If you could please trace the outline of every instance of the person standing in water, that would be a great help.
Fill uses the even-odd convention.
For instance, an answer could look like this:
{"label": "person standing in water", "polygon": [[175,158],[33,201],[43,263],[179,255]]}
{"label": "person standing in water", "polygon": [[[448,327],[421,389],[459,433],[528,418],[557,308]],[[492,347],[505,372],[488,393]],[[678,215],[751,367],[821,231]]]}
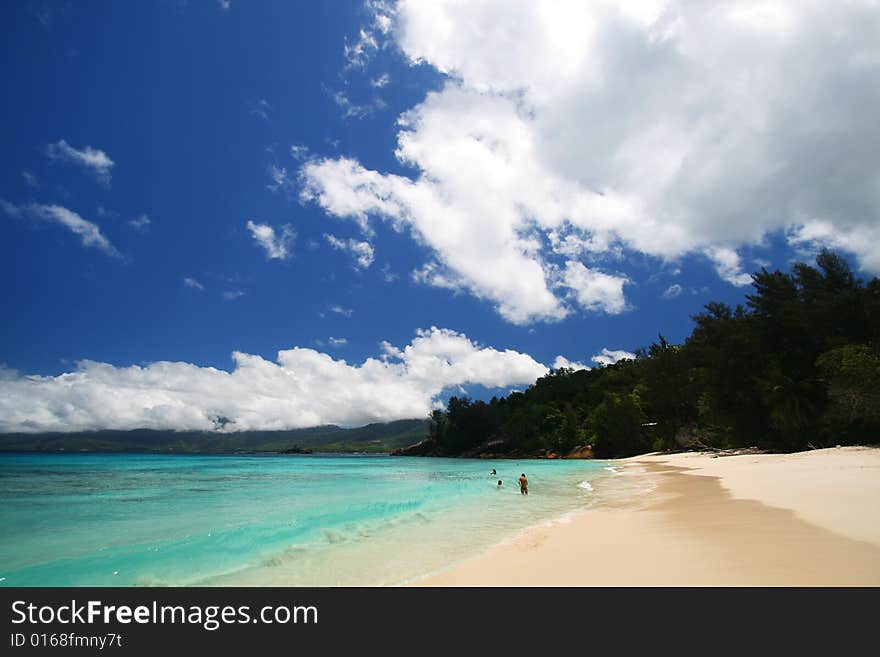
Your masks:
{"label": "person standing in water", "polygon": [[500,488],[502,487],[502,480],[498,480],[497,487]]}
{"label": "person standing in water", "polygon": [[524,472],[519,479],[520,488],[523,495],[528,495],[528,481]]}

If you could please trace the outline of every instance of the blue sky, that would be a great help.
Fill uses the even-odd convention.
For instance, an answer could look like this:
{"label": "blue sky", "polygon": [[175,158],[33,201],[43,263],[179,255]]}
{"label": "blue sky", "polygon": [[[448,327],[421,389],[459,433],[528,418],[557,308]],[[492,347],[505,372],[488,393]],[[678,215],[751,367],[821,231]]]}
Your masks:
{"label": "blue sky", "polygon": [[[2,74],[6,99],[0,108],[0,361],[3,365],[0,426],[4,430],[207,426],[218,413],[241,417],[238,428],[302,426],[327,421],[351,424],[421,414],[454,391],[476,394],[525,386],[559,357],[590,366],[603,349],[633,351],[662,335],[681,342],[706,301],[741,302],[748,274],[763,265],[785,268],[825,244],[840,249],[865,276],[879,269],[877,205],[877,92],[863,89],[878,73],[870,25],[857,3],[844,12],[807,2],[763,15],[760,29],[749,23],[763,3],[738,3],[753,12],[719,17],[667,2],[630,14],[596,3],[554,8],[555,16],[532,17],[533,3],[474,3],[465,9],[376,2],[23,2],[2,4]],[[261,357],[274,376],[299,377],[302,365],[276,363],[278,351],[298,348],[347,362],[331,388],[315,390],[305,378],[275,399],[270,385],[243,410],[228,400],[264,386],[250,379],[228,395],[206,400],[185,373],[176,391],[165,388],[150,363],[177,362],[195,377],[240,367],[232,352]],[[93,408],[103,393],[123,389],[117,414]],[[372,378],[357,368],[369,357],[398,368]],[[831,48],[865,64],[816,66]],[[370,385],[392,396],[415,397],[397,407],[375,402]],[[698,28],[721,35],[719,46],[688,42]],[[820,35],[829,19],[846,29],[834,44]],[[365,390],[331,403],[322,398],[356,386]],[[325,358],[314,376],[334,377],[335,366]],[[417,353],[400,359],[381,343]],[[815,90],[836,88],[835,104]],[[697,67],[686,53],[705,47]],[[422,356],[442,369],[419,370]],[[803,53],[804,64],[791,63],[791,52]]]}

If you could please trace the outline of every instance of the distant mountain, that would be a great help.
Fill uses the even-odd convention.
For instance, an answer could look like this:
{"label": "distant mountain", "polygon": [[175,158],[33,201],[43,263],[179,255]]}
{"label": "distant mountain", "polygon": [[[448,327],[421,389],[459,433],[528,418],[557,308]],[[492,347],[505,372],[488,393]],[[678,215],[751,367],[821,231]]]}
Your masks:
{"label": "distant mountain", "polygon": [[0,452],[26,451],[67,452],[141,452],[197,454],[285,452],[295,447],[314,452],[363,452],[384,453],[418,442],[428,434],[429,420],[413,419],[382,423],[377,423],[355,428],[344,428],[334,425],[326,425],[310,428],[285,431],[246,431],[231,433],[200,431],[171,431],[144,429],[121,431],[111,430],[64,433],[22,433],[0,434]]}

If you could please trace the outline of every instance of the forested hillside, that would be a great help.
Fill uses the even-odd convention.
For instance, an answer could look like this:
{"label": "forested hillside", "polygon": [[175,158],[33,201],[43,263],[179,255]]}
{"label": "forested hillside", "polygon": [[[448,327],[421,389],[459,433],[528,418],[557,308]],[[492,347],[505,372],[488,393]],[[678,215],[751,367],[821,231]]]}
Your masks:
{"label": "forested hillside", "polygon": [[710,303],[694,318],[694,329],[683,345],[670,344],[662,337],[637,353],[637,358],[594,370],[554,370],[525,391],[486,402],[452,397],[446,410],[433,412],[429,438],[420,453],[455,455],[482,452],[528,454],[545,453],[564,454],[580,445],[591,444],[596,457],[619,457],[656,450],[704,445],[722,448],[754,446],[783,452],[846,443],[872,443],[880,440],[880,279],[858,280],[844,259],[824,251],[812,266],[798,262],[789,273],[763,269],[753,275],[753,289],[740,306]]}
{"label": "forested hillside", "polygon": [[62,433],[14,434],[0,434],[0,451],[53,451],[191,453],[195,454],[283,452],[295,447],[318,452],[387,452],[420,439],[425,435],[427,421],[415,419],[373,424],[355,428],[344,428],[332,425],[284,431],[252,431],[232,432],[135,430],[125,431],[112,430]]}

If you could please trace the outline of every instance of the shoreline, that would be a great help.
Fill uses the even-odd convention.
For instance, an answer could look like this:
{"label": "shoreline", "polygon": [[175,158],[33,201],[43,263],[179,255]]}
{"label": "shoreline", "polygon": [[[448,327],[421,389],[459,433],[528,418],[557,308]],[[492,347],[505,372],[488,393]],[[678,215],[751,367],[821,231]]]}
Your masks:
{"label": "shoreline", "polygon": [[567,519],[535,526],[467,561],[408,584],[422,586],[880,586],[880,448],[848,447],[787,454],[751,454],[716,457],[703,453],[654,454],[607,462],[618,470],[618,476],[605,479],[596,505],[570,515]]}

